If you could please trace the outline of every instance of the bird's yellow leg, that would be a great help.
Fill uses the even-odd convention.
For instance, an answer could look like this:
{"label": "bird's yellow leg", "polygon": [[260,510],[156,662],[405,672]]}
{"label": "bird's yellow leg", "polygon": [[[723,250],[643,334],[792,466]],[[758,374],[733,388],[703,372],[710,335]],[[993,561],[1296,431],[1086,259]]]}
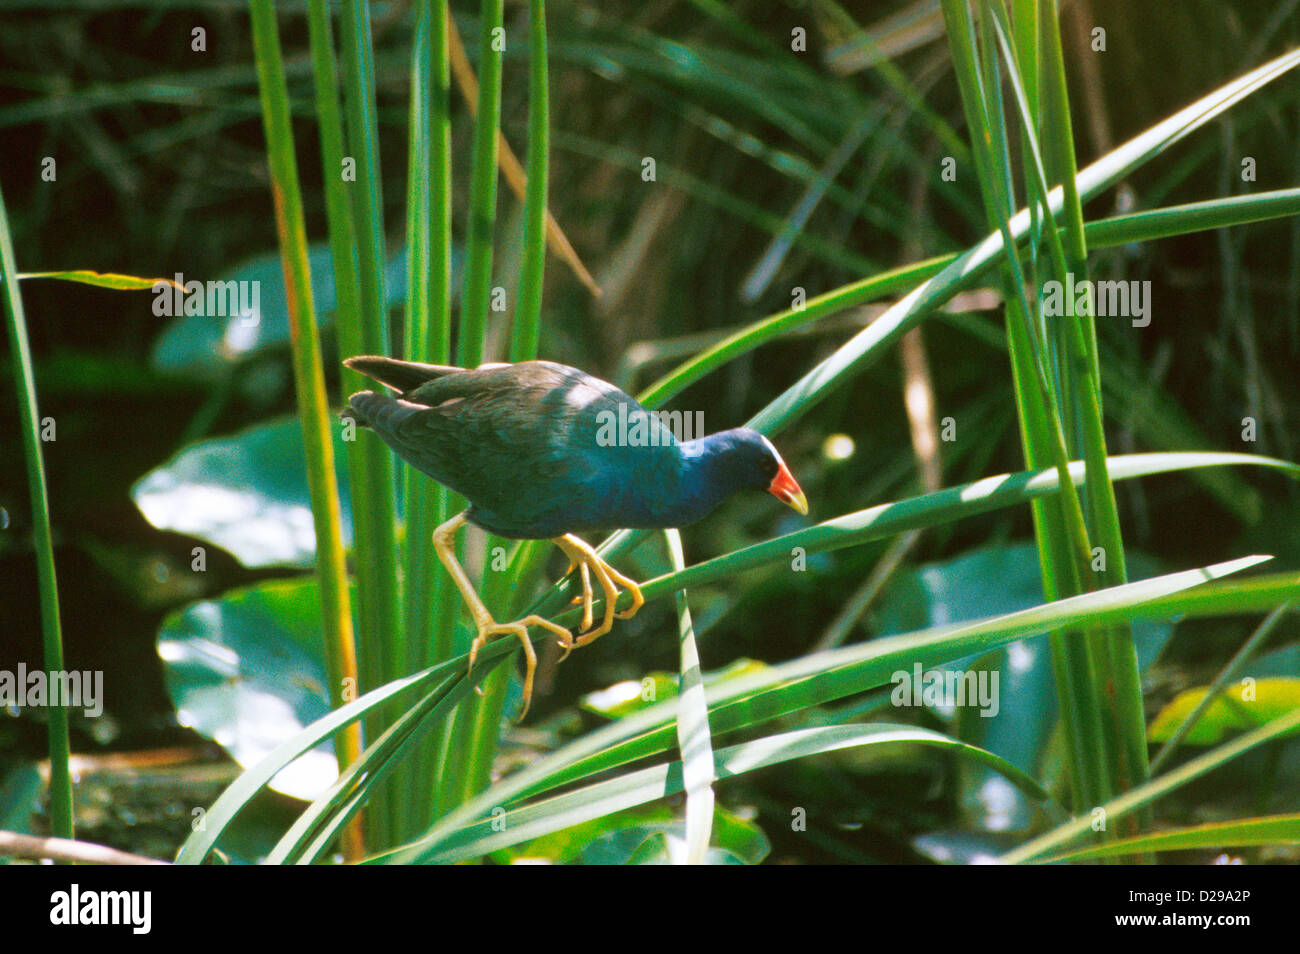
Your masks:
{"label": "bird's yellow leg", "polygon": [[[571,533],[551,539],[566,555],[572,564],[581,567],[584,579],[582,631],[578,637],[561,643],[567,656],[572,649],[584,646],[611,630],[615,616],[625,619],[633,617],[645,601],[638,584],[622,574],[601,558],[589,544]],[[588,569],[594,574],[604,593],[605,601],[604,616],[600,626],[592,630],[592,593],[587,575]],[[620,593],[618,585],[623,586],[632,597],[632,604],[626,611],[616,612],[616,606]]]}
{"label": "bird's yellow leg", "polygon": [[530,705],[537,659],[532,643],[528,636],[528,627],[534,625],[547,629],[561,638],[561,645],[571,644],[574,638],[568,629],[534,614],[510,623],[497,623],[476,593],[467,575],[457,559],[452,542],[454,535],[467,520],[463,512],[437,528],[432,535],[432,541],[437,555],[460,592],[474,621],[477,634],[471,645],[469,656],[469,670],[471,672],[478,652],[492,637],[500,635],[515,635],[519,640],[525,653],[526,669],[523,690],[523,706],[518,718],[522,720]]}
{"label": "bird's yellow leg", "polygon": [[580,570],[580,576],[582,592],[579,596],[575,596],[571,602],[576,604],[580,602],[583,607],[583,617],[579,630],[588,630],[592,625],[592,611],[593,593],[591,585],[589,567],[585,561],[574,562],[570,555],[570,563],[564,574],[565,577],[576,568]]}

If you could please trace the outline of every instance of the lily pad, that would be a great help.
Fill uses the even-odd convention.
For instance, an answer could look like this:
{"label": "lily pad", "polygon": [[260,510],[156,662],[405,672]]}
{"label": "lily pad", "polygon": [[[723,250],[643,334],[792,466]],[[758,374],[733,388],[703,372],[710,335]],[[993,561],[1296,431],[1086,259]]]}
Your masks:
{"label": "lily pad", "polygon": [[[1025,609],[1043,603],[1040,566],[1036,546],[1032,544],[986,546],[949,561],[927,564],[899,577],[883,603],[875,622],[883,635],[959,621],[979,619]],[[936,671],[971,673],[992,689],[991,674],[998,675],[995,705],[933,706],[932,710],[942,718],[955,721],[953,732],[960,739],[1003,757],[1039,778],[1057,716],[1050,647],[1046,637],[1011,642],[1006,648],[932,667]],[[967,816],[985,831],[1020,831],[1033,822],[1037,810],[1001,776],[981,766],[962,764],[959,799]],[[1151,664],[1172,635],[1172,626],[1140,621],[1132,626],[1141,668]],[[1136,580],[1159,572],[1153,561],[1138,554],[1129,554],[1130,576]]]}
{"label": "lily pad", "polygon": [[[222,379],[239,363],[263,349],[287,345],[290,339],[288,308],[279,250],[274,250],[248,260],[216,279],[222,286],[243,289],[243,300],[256,303],[246,314],[234,308],[217,309],[236,314],[176,314],[154,345],[151,362],[154,368],[163,373],[213,381]],[[309,247],[312,295],[319,323],[323,326],[332,322],[337,303],[331,251],[326,243]],[[402,251],[391,258],[385,268],[387,308],[405,300],[407,287],[406,256]]]}
{"label": "lily pad", "polygon": [[[243,767],[252,766],[272,751],[275,747],[330,711],[321,635],[322,625],[318,587],[312,577],[285,581],[271,581],[225,594],[219,599],[196,602],[165,618],[158,635],[158,652],[164,663],[167,688],[180,722],[216,742]],[[271,788],[307,800],[321,794],[338,776],[332,744],[327,740],[275,775]]]}
{"label": "lily pad", "polygon": [[[684,849],[685,824],[666,805],[658,804],[628,810],[571,827],[495,853],[493,857],[503,863],[540,859],[563,864],[657,864],[670,862],[670,852],[676,848]],[[765,833],[753,822],[719,806],[714,811],[712,842],[707,857],[709,864],[758,864],[770,853],[771,845]]]}
{"label": "lily pad", "polygon": [[[296,419],[284,418],[225,437],[202,441],[184,448],[171,461],[145,475],[132,487],[132,499],[153,527],[199,538],[227,550],[247,568],[261,568],[277,566],[311,567],[315,559],[315,538],[301,429]],[[342,427],[333,428],[335,467],[342,503],[342,526],[345,545],[350,545],[352,531],[345,457],[348,445],[342,440]]]}

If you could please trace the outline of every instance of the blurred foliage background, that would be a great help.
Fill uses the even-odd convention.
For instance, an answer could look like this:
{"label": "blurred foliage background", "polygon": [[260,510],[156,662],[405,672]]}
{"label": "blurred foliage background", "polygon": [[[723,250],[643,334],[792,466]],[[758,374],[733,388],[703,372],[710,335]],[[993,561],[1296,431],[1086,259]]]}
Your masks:
{"label": "blurred foliage background", "polygon": [[[810,297],[880,270],[966,247],[986,232],[974,175],[943,181],[940,160],[965,147],[962,113],[943,32],[881,30],[900,11],[925,22],[927,3],[562,1],[549,5],[552,150],[550,208],[604,293],[597,299],[560,259],[549,259],[540,356],[579,366],[634,393],[722,334],[789,306],[797,287]],[[203,280],[261,268],[264,310],[275,308],[275,235],[246,6],[233,0],[19,3],[0,13],[0,168],[23,270],[76,268]],[[151,295],[32,280],[23,284],[42,411],[58,422],[46,454],[69,668],[106,670],[108,720],[73,724],[77,751],[146,749],[194,740],[175,720],[154,641],[164,617],[192,602],[285,572],[250,568],[211,546],[204,574],[189,571],[194,538],[155,530],[132,501],[132,485],[194,440],[229,435],[294,408],[287,340],[224,348],[212,330],[153,315]],[[1300,218],[1096,251],[1093,276],[1152,282],[1151,326],[1100,320],[1111,451],[1218,448],[1295,459],[1300,397]],[[910,359],[874,365],[777,441],[820,518],[923,492],[929,472],[948,486],[1023,467],[996,291],[979,290],[928,324]],[[758,571],[691,594],[706,670],[746,657],[774,664],[816,649],[921,624],[1015,608],[983,605],[990,580],[1036,592],[1029,511],[1020,507],[925,532],[892,555],[891,574],[876,578],[887,543],[813,556],[807,575]],[[1062,24],[1080,166],[1194,99],[1300,41],[1300,4],[1075,2],[1064,3]],[[952,766],[926,756],[887,766],[847,758],[761,774],[731,791],[733,806],[769,834],[777,859],[907,861],[975,850],[965,841],[918,843],[915,833],[945,828],[958,814]],[[1300,499],[1293,484],[1264,472],[1219,473],[1200,481],[1172,475],[1117,487],[1126,545],[1153,573],[1266,551],[1290,568],[1300,559]],[[1300,171],[1300,107],[1290,78],[1243,105],[1087,206],[1087,217],[1295,185]],[[709,431],[738,425],[880,311],[854,308],[751,353],[694,384],[669,406],[705,412]],[[573,707],[583,693],[677,665],[672,607],[660,602],[555,670],[551,653],[535,707],[547,732],[593,717]],[[39,632],[21,456],[12,430],[1,426],[0,498],[9,526],[0,536],[0,669],[39,660]],[[375,3],[373,19],[389,252],[401,261],[410,29],[406,3]],[[1238,620],[1206,620],[1153,636],[1164,651],[1144,679],[1151,714],[1186,687],[1206,684],[1244,637]],[[295,111],[309,238],[326,234],[304,19],[286,2],[279,17]],[[742,497],[684,535],[691,563],[791,529],[795,517]],[[955,418],[957,439],[918,461],[903,397],[908,381],[932,388],[935,416]],[[506,50],[502,132],[522,156],[527,118],[526,45],[517,42]],[[521,203],[502,188],[495,271],[513,301],[520,253]],[[455,242],[461,244],[472,129],[464,99],[453,92]],[[0,720],[0,756],[42,752],[39,719]],[[787,804],[822,806],[833,824],[809,837],[790,835]],[[882,63],[864,55],[863,33],[913,38]],[[1228,786],[1211,794],[1217,812],[1260,795]],[[510,331],[505,321],[489,327],[489,355],[502,356]],[[477,35],[476,8],[453,4],[463,37]],[[506,4],[507,34],[523,36],[524,3]],[[1269,647],[1294,645],[1298,623],[1285,619]],[[0,422],[14,419],[13,391],[0,388]],[[1258,442],[1242,444],[1243,417],[1258,421]],[[1256,180],[1243,183],[1241,157],[1255,158]],[[41,181],[44,158],[56,159],[57,181]],[[790,50],[795,30],[806,30],[807,51]],[[206,30],[206,51],[191,49],[194,28]],[[1105,52],[1092,49],[1094,27],[1105,28]]]}

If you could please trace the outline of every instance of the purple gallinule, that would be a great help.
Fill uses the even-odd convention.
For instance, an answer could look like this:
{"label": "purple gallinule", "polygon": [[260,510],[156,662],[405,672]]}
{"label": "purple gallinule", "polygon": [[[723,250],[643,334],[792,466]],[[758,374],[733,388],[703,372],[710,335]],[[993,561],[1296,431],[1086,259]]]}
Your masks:
{"label": "purple gallinule", "polygon": [[[610,631],[615,617],[631,618],[645,601],[637,584],[613,568],[575,534],[608,529],[678,527],[701,519],[734,493],[747,489],[766,490],[801,513],[808,512],[805,496],[770,440],[754,430],[739,428],[680,442],[664,422],[620,389],[572,367],[545,361],[483,365],[473,370],[416,363],[379,356],[357,356],[343,364],[391,388],[395,394],[366,391],[351,395],[345,415],[372,429],[401,459],[469,500],[470,507],[435,530],[432,538],[437,554],[463,596],[478,631],[470,649],[470,668],[480,647],[495,635],[517,635],[527,657],[523,713],[530,702],[536,658],[527,630],[536,624],[556,634],[566,654]],[[552,540],[581,574],[583,616],[579,635],[538,615],[498,624],[483,604],[454,554],[451,538],[466,521],[506,538]],[[591,574],[598,580],[605,597],[603,622],[593,628]],[[628,610],[616,612],[620,584],[632,595]]]}

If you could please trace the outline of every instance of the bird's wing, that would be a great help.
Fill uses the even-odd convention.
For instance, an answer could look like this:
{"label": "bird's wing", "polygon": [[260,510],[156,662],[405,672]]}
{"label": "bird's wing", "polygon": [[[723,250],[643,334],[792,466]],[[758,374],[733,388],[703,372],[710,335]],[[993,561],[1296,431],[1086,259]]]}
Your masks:
{"label": "bird's wing", "polygon": [[[518,493],[527,486],[522,481],[562,481],[585,469],[587,442],[582,433],[583,407],[602,398],[599,380],[563,366],[531,361],[525,365],[484,368],[448,374],[430,380],[399,398],[367,391],[349,399],[354,409],[399,455],[424,472],[473,500]],[[501,470],[508,469],[520,479],[502,478]],[[497,506],[501,500],[483,500],[486,506]]]}
{"label": "bird's wing", "polygon": [[[645,411],[632,397],[607,383],[570,367],[546,362],[531,362],[497,368],[487,367],[441,376],[398,398],[366,392],[351,397],[353,408],[400,456],[425,473],[469,499],[479,511],[491,515],[499,527],[513,527],[520,534],[559,522],[564,514],[588,514],[592,525],[603,525],[596,518],[629,492],[645,460],[646,449],[611,442],[602,422],[624,422]],[[651,415],[650,428],[667,430]]]}

